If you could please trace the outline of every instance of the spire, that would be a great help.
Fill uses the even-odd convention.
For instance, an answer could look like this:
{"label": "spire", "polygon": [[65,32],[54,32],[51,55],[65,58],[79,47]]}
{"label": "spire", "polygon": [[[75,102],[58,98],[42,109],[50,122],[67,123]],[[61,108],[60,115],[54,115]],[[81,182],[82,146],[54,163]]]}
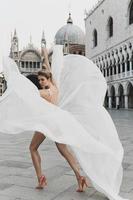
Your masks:
{"label": "spire", "polygon": [[13,35],[12,34],[11,32],[11,44],[10,53],[10,57],[15,59],[18,58],[19,50],[19,43],[17,33],[15,28]]}
{"label": "spire", "polygon": [[32,35],[30,33],[30,43],[28,44],[32,44]]}
{"label": "spire", "polygon": [[46,47],[46,42],[44,30],[43,31],[42,33],[41,46]]}
{"label": "spire", "polygon": [[42,40],[45,40],[45,34],[43,29],[42,36]]}
{"label": "spire", "polygon": [[31,48],[33,48],[32,35],[30,34],[28,47]]}
{"label": "spire", "polygon": [[73,24],[73,21],[71,17],[71,13],[69,11],[69,17],[67,21],[67,24]]}
{"label": "spire", "polygon": [[17,36],[16,27],[14,31],[14,36],[12,37],[16,38]]}

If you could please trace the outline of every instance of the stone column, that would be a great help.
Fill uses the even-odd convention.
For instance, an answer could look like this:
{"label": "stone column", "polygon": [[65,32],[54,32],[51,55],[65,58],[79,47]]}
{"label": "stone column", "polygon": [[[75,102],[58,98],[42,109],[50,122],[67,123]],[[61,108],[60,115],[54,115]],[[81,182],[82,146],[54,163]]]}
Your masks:
{"label": "stone column", "polygon": [[24,71],[26,71],[26,62],[24,62]]}
{"label": "stone column", "polygon": [[35,62],[34,66],[34,70],[36,73],[37,69],[37,62]]}
{"label": "stone column", "polygon": [[34,62],[32,62],[32,69],[31,67],[33,73],[34,71]]}
{"label": "stone column", "polygon": [[118,96],[116,96],[116,109],[119,109],[120,103],[120,97]]}
{"label": "stone column", "polygon": [[122,73],[122,64],[120,62],[120,73]]}
{"label": "stone column", "polygon": [[109,78],[111,75],[111,68],[109,67],[108,71],[109,69]]}
{"label": "stone column", "polygon": [[107,68],[105,68],[105,77],[107,77]]}
{"label": "stone column", "polygon": [[114,66],[112,66],[112,75],[114,75]]}
{"label": "stone column", "polygon": [[27,66],[26,61],[25,63],[24,61],[24,66],[26,72]]}
{"label": "stone column", "polygon": [[28,66],[27,71],[30,72],[30,62],[28,60]]}
{"label": "stone column", "polygon": [[128,109],[128,95],[125,95],[124,98],[125,109]]}
{"label": "stone column", "polygon": [[109,109],[113,108],[112,107],[112,98],[113,97],[109,96]]}

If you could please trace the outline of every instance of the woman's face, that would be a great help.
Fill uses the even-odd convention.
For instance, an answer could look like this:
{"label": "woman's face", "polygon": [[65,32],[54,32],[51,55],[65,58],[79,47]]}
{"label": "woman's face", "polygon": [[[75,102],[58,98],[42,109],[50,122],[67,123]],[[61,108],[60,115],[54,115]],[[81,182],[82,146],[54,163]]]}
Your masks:
{"label": "woman's face", "polygon": [[50,80],[48,79],[44,76],[39,75],[38,78],[39,83],[42,88],[44,88],[44,87],[49,85]]}

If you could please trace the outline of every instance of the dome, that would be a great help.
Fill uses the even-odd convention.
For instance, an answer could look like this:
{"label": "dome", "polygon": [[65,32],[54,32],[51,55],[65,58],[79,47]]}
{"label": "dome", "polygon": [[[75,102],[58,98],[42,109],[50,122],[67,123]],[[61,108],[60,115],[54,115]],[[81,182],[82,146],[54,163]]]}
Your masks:
{"label": "dome", "polygon": [[71,44],[77,44],[84,45],[85,43],[85,35],[83,31],[82,32],[81,28],[73,24],[72,17],[71,19],[71,15],[69,12],[69,17],[67,21],[67,24],[60,28],[56,34],[55,37],[55,42],[56,44],[60,44],[63,45],[65,41],[68,41],[70,45]]}

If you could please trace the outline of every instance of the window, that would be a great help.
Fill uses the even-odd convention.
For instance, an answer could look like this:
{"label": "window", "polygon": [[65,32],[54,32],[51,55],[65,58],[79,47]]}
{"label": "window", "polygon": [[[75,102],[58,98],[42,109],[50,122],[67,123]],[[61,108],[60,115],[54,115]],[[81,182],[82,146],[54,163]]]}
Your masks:
{"label": "window", "polygon": [[22,60],[21,65],[23,69],[24,67],[24,62]]}
{"label": "window", "polygon": [[111,16],[108,21],[108,36],[109,38],[113,36],[113,18]]}
{"label": "window", "polygon": [[93,32],[93,47],[96,47],[98,43],[98,38],[97,31],[96,28]]}
{"label": "window", "polygon": [[37,68],[40,68],[40,62],[37,62]]}
{"label": "window", "polygon": [[129,24],[133,24],[133,1],[131,1],[129,13]]}
{"label": "window", "polygon": [[30,68],[32,68],[32,62],[30,62]]}

